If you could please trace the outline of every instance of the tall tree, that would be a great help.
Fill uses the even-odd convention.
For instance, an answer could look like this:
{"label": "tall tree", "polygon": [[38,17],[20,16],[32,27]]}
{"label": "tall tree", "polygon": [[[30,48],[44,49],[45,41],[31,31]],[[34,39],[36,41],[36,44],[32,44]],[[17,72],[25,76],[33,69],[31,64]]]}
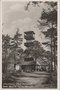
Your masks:
{"label": "tall tree", "polygon": [[[11,43],[10,47],[11,45],[11,52],[12,50],[11,54],[12,52],[14,56],[14,70],[16,65],[16,61],[19,57],[20,60],[21,56],[21,53],[22,55],[23,49],[22,50],[21,45],[23,40],[24,39],[20,37],[23,35],[19,33],[19,28],[17,28],[16,34],[14,36],[11,40],[12,40]],[[16,55],[19,54],[19,56]]]}
{"label": "tall tree", "polygon": [[10,47],[10,36],[8,35],[4,36],[6,35],[2,35],[2,60],[3,68],[2,68],[4,73],[7,73],[8,59],[9,54],[8,50]]}
{"label": "tall tree", "polygon": [[[40,17],[41,21],[37,21],[41,24],[44,25],[49,26],[49,29],[47,31],[43,31],[43,32],[45,36],[50,38],[51,40],[50,44],[47,42],[42,44],[49,45],[51,46],[51,69],[52,71],[52,67],[53,57],[52,59],[53,55],[52,57],[53,53],[54,53],[54,65],[55,63],[56,50],[55,52],[56,48],[56,44],[57,36],[57,9],[54,8],[57,7],[57,3],[55,2],[50,3],[52,2],[48,3],[49,2],[44,2],[50,5],[51,6],[50,10],[48,7],[49,10],[46,10],[44,9],[41,15],[41,19]],[[45,23],[43,24],[40,22],[43,20],[45,20]],[[54,52],[53,51],[54,49]]]}

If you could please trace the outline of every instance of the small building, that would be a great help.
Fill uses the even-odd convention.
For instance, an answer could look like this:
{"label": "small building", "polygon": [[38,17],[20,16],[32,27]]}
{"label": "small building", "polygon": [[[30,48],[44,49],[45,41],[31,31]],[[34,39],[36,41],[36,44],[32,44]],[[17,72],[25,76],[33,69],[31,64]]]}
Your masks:
{"label": "small building", "polygon": [[40,59],[42,58],[38,58],[36,61],[36,70],[39,71],[48,71],[49,69],[49,63],[46,58],[44,59],[45,58]]}

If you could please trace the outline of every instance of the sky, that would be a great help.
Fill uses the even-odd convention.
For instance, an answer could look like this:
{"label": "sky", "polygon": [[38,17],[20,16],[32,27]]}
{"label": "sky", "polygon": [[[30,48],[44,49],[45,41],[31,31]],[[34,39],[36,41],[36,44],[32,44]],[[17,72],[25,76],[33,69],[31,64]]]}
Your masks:
{"label": "sky", "polygon": [[[39,30],[38,26],[38,22],[36,21],[40,18],[43,8],[43,6],[46,10],[48,6],[46,5],[43,4],[45,3],[41,3],[39,8],[38,6],[34,7],[32,6],[34,5],[30,5],[28,9],[29,10],[25,10],[25,6],[26,6],[28,2],[16,1],[3,1],[2,4],[2,18],[3,28],[2,26],[3,31],[2,29],[3,34],[7,35],[5,34],[7,34],[11,36],[12,37],[13,37],[17,30],[17,28],[19,28],[19,32],[21,33],[23,38],[23,42],[21,46],[25,49],[24,42],[26,42],[24,38],[24,32],[27,31],[34,31],[35,33],[35,40],[37,40],[41,43],[44,41],[46,41],[45,36],[41,33],[41,29]],[[46,28],[41,28],[44,29],[48,29]]]}

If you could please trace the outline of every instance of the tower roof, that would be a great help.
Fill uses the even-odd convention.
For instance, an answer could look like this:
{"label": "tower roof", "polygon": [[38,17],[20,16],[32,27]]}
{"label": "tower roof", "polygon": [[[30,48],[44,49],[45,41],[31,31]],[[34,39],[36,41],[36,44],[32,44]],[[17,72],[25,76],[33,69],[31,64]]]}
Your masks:
{"label": "tower roof", "polygon": [[25,31],[27,32],[23,32],[26,34],[35,34],[34,31]]}

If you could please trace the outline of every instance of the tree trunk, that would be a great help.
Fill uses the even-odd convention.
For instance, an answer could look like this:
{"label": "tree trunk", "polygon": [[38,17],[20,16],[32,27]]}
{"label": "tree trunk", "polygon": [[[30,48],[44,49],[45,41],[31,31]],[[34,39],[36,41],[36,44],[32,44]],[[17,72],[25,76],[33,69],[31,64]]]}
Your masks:
{"label": "tree trunk", "polygon": [[35,71],[36,69],[36,57],[35,59]]}
{"label": "tree trunk", "polygon": [[56,50],[55,46],[56,48],[55,43],[55,39],[54,42],[54,71],[55,69],[55,61],[56,63],[55,57],[56,55],[55,48]]}
{"label": "tree trunk", "polygon": [[7,50],[6,48],[5,59],[5,74],[7,74]]}
{"label": "tree trunk", "polygon": [[53,55],[52,57],[53,53],[53,46],[52,48],[53,44],[52,42],[53,38],[53,25],[52,23],[52,27],[51,36],[51,65],[50,69],[52,73],[53,69],[52,63],[53,61]]}
{"label": "tree trunk", "polygon": [[52,71],[52,33],[51,36],[51,64],[50,71]]}
{"label": "tree trunk", "polygon": [[16,65],[15,54],[14,52],[14,70],[15,72]]}

